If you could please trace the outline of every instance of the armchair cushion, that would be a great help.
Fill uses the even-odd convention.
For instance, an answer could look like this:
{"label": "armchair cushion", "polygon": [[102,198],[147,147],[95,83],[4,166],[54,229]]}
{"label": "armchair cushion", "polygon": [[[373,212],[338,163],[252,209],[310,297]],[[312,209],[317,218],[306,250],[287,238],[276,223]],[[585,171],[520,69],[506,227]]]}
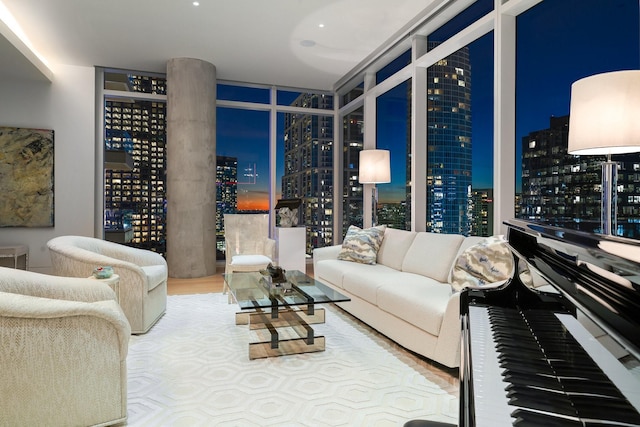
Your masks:
{"label": "armchair cushion", "polygon": [[273,261],[269,257],[262,255],[234,255],[232,259],[231,265],[239,267],[251,266],[258,265],[267,265]]}

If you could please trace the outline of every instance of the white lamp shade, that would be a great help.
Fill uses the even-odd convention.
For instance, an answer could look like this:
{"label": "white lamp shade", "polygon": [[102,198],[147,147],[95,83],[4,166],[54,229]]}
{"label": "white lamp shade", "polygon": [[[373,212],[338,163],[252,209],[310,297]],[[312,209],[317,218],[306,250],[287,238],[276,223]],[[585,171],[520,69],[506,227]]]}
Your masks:
{"label": "white lamp shade", "polygon": [[387,150],[371,149],[373,150],[361,150],[359,156],[359,181],[361,184],[378,183],[388,183],[391,181],[390,164],[390,152]]}
{"label": "white lamp shade", "polygon": [[640,70],[635,70],[613,72],[595,75],[581,79],[573,83],[571,89],[571,96],[568,143],[568,153],[576,155],[608,155],[630,153],[640,151]]}

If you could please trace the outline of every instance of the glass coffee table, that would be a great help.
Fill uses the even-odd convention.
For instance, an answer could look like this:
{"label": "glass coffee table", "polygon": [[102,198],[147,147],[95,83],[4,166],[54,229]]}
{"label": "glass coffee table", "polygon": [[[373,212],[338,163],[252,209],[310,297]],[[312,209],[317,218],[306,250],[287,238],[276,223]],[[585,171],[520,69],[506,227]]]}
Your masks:
{"label": "glass coffee table", "polygon": [[252,337],[249,343],[249,358],[252,359],[303,353],[325,351],[325,336],[316,336],[311,324],[325,323],[325,310],[315,306],[320,304],[351,301],[348,297],[319,282],[297,270],[290,270],[285,273],[287,281],[281,284],[270,283],[269,279],[258,272],[236,272],[224,275],[225,285],[229,292],[230,301],[238,304],[242,310],[236,314],[236,325],[249,325]]}

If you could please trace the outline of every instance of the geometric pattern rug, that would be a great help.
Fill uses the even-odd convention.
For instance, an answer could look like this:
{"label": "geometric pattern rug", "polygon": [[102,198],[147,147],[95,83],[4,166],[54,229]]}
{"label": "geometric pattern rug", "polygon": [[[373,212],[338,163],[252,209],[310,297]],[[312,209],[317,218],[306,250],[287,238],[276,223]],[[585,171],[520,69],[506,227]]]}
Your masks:
{"label": "geometric pattern rug", "polygon": [[325,335],[326,350],[321,352],[252,360],[248,358],[249,332],[246,325],[235,325],[236,304],[228,304],[226,294],[169,295],[166,313],[148,333],[131,337],[128,355],[128,426],[372,426],[376,427],[399,426],[412,419],[425,419],[456,424],[458,415],[458,398],[433,370],[423,369],[419,358],[405,351],[337,307],[326,303],[326,324],[313,325],[317,335]]}

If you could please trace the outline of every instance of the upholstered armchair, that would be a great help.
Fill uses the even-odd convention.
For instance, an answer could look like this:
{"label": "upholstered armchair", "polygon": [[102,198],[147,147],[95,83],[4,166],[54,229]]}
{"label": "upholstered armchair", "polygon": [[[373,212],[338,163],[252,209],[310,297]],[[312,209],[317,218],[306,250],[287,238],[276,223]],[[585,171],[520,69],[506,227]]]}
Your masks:
{"label": "upholstered armchair", "polygon": [[115,299],[115,294],[106,284],[90,279],[58,277],[0,266],[0,397],[0,426],[68,426],[109,425],[123,422],[127,416],[127,370],[126,363],[130,333],[128,321]]}
{"label": "upholstered armchair", "polygon": [[275,240],[269,238],[269,216],[265,214],[224,214],[226,264],[225,273],[230,273],[240,271],[257,271],[266,267],[275,257]]}
{"label": "upholstered armchair", "polygon": [[60,236],[50,240],[47,244],[51,258],[54,275],[74,277],[90,277],[95,267],[112,266],[115,274],[120,275],[118,300],[131,326],[132,333],[146,333],[166,311],[167,285],[168,270],[166,261],[161,255],[151,251],[132,247],[91,237],[77,236]]}

